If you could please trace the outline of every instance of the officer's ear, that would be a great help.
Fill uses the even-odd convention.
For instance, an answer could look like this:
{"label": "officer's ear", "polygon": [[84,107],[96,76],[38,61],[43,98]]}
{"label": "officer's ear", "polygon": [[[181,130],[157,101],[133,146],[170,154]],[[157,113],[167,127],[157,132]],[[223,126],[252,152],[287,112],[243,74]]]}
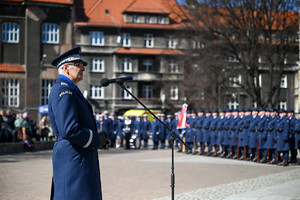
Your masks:
{"label": "officer's ear", "polygon": [[64,64],[63,67],[63,71],[69,75],[69,68],[68,70],[69,66],[70,65]]}

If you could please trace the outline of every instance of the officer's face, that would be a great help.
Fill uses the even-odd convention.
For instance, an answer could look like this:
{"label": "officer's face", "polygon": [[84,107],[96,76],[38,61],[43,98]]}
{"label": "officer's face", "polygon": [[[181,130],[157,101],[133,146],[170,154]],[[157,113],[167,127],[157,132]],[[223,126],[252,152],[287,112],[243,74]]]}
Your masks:
{"label": "officer's face", "polygon": [[79,81],[83,80],[83,73],[85,70],[84,65],[83,67],[83,63],[79,62],[75,63],[70,63],[66,64],[65,69],[67,73],[69,78],[75,83],[73,84],[77,84]]}

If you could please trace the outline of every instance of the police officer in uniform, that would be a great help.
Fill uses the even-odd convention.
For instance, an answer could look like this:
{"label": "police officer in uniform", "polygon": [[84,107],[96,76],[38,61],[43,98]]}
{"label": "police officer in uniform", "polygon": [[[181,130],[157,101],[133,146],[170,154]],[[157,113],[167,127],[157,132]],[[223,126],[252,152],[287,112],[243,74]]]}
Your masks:
{"label": "police officer in uniform", "polygon": [[199,145],[199,153],[197,154],[202,155],[200,154],[204,153],[204,145],[205,147],[203,140],[203,129],[202,131],[203,126],[204,118],[205,120],[204,111],[200,109],[199,108],[197,116],[198,114],[196,126],[197,133],[196,131],[197,142]]}
{"label": "police officer in uniform", "polygon": [[277,112],[275,109],[271,108],[270,111],[270,115],[267,127],[267,140],[266,144],[268,156],[269,164],[275,164],[276,162],[276,142],[275,144],[276,133],[275,131],[277,119]]}
{"label": "police officer in uniform", "polygon": [[97,148],[104,148],[109,145],[107,136],[97,133],[97,128],[93,113],[92,107],[82,94],[76,84],[83,79],[83,73],[87,64],[80,56],[80,47],[75,47],[54,59],[51,64],[57,67],[59,75],[52,89],[49,99],[49,114],[51,123],[56,139],[53,150],[53,179],[52,184],[51,199],[60,200],[84,200],[102,200],[102,198],[99,164]]}
{"label": "police officer in uniform", "polygon": [[284,166],[288,166],[289,164],[288,160],[289,156],[289,127],[290,123],[288,118],[286,115],[286,111],[282,109],[279,112],[279,117],[277,121],[276,128],[277,147],[277,150],[280,156],[280,152],[281,153],[283,154],[282,161],[277,165]]}
{"label": "police officer in uniform", "polygon": [[290,122],[289,137],[289,142],[290,148],[291,160],[290,158],[289,163],[297,163],[297,151],[295,149],[295,130],[294,132],[295,126],[296,120],[297,120],[294,115],[294,110],[292,109],[288,109],[287,112],[288,118]]}
{"label": "police officer in uniform", "polygon": [[[159,141],[159,128],[160,122],[155,118],[154,117],[151,125],[151,130],[153,143],[153,147],[152,150],[156,150],[158,149]],[[159,117],[160,114],[156,115]]]}
{"label": "police officer in uniform", "polygon": [[216,157],[218,149],[217,141],[218,137],[218,133],[217,126],[219,119],[218,112],[217,110],[213,110],[212,113],[212,120],[210,126],[210,145],[211,143],[210,153],[213,153],[212,156]]}
{"label": "police officer in uniform", "polygon": [[[266,131],[268,123],[268,118],[265,113],[266,113],[266,110],[262,108],[260,108],[259,111],[259,116],[260,120],[259,120],[257,125],[258,143],[259,144],[258,146],[259,154],[256,161],[260,161],[260,163],[266,163],[267,159],[267,150],[266,146],[267,136],[267,131]],[[262,158],[261,160],[259,159]]]}
{"label": "police officer in uniform", "polygon": [[244,156],[239,159],[241,160],[246,160],[248,159],[250,155],[249,144],[249,132],[250,132],[249,128],[252,118],[251,111],[252,110],[248,108],[246,109],[245,110],[245,118],[243,124],[243,130],[242,134],[244,150]]}
{"label": "police officer in uniform", "polygon": [[251,153],[250,158],[251,161],[256,161],[257,159],[257,140],[257,124],[259,121],[258,113],[258,109],[254,108],[252,111],[252,118],[249,127],[249,148]]}
{"label": "police officer in uniform", "polygon": [[143,114],[142,127],[143,131],[142,129],[142,136],[143,146],[144,148],[148,148],[148,142],[149,136],[151,129],[151,124],[149,120],[147,119],[148,115],[147,114]]}

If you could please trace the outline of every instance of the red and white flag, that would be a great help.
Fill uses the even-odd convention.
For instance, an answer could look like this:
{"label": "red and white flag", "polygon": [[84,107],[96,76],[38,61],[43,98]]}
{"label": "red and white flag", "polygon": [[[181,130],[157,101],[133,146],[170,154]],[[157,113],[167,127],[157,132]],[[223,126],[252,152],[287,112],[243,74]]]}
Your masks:
{"label": "red and white flag", "polygon": [[177,129],[183,129],[187,127],[186,119],[187,117],[187,110],[188,104],[183,104],[181,111],[179,120],[177,125]]}

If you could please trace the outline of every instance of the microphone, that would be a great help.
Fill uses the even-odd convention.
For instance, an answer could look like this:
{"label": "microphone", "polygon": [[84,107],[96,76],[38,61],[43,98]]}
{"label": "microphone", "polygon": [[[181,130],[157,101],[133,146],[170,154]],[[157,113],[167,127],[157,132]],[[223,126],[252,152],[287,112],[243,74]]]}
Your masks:
{"label": "microphone", "polygon": [[107,86],[111,83],[119,83],[127,81],[129,81],[133,80],[133,76],[130,76],[126,77],[122,77],[118,78],[110,79],[105,78],[100,81],[101,85],[102,86],[106,87]]}

